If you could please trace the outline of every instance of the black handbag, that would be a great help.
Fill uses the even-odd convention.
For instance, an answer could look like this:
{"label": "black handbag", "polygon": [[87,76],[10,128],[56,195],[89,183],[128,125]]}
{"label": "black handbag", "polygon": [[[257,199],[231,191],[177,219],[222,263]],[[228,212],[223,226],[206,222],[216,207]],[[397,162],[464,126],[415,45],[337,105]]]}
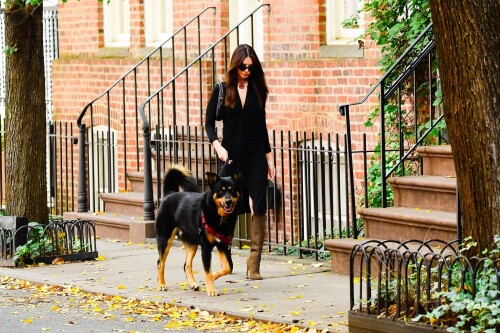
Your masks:
{"label": "black handbag", "polygon": [[219,121],[223,119],[224,117],[224,97],[225,99],[224,92],[225,84],[222,82],[218,82],[217,84],[219,88],[219,92],[218,96],[216,112],[216,120]]}

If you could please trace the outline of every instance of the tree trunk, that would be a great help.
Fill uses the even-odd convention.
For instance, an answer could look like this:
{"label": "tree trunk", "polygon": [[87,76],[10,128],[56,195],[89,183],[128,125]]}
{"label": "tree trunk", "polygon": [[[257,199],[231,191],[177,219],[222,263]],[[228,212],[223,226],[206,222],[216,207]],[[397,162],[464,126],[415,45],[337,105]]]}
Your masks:
{"label": "tree trunk", "polygon": [[6,154],[5,158],[6,194],[6,210],[8,215],[22,216],[40,223],[48,223],[46,164],[46,115],[43,40],[43,10],[41,5],[34,9],[28,6],[24,12],[25,18],[17,12],[12,12],[12,8],[6,8],[5,20],[6,46],[16,51],[6,56],[6,122],[5,145]]}
{"label": "tree trunk", "polygon": [[444,113],[453,152],[461,203],[463,237],[471,236],[478,243],[477,254],[483,249],[493,247],[493,234],[500,234],[500,10],[500,0],[431,0],[430,4],[438,57],[444,104]]}

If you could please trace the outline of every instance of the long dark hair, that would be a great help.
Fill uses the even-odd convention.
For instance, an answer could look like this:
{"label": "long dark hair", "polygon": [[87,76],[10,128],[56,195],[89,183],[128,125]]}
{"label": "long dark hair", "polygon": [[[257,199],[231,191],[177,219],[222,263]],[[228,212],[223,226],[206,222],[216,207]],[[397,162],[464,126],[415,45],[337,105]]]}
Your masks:
{"label": "long dark hair", "polygon": [[249,87],[251,86],[257,96],[259,105],[261,108],[265,108],[266,101],[269,93],[267,85],[261,63],[254,49],[249,45],[245,44],[241,44],[234,50],[226,76],[226,92],[225,105],[230,108],[234,108],[235,104],[238,83],[237,80],[237,74],[238,66],[241,65],[246,57],[251,57],[253,64],[251,74],[248,79],[249,83]]}

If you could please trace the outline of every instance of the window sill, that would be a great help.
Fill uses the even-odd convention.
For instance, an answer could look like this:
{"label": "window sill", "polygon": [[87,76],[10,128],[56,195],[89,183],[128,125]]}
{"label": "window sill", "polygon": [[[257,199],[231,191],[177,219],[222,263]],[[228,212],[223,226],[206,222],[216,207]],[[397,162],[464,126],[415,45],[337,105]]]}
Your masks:
{"label": "window sill", "polygon": [[320,58],[364,58],[364,47],[360,48],[359,45],[335,44],[337,45],[324,45],[320,46]]}
{"label": "window sill", "polygon": [[[160,52],[159,49],[155,53],[151,54],[157,47],[151,46],[151,47],[145,47],[139,50],[139,54],[138,55],[140,58],[144,58],[151,54],[151,58],[158,59],[160,58]],[[162,57],[164,60],[165,58],[172,58],[172,48],[169,47],[162,47]]]}
{"label": "window sill", "polygon": [[129,48],[127,47],[103,47],[98,50],[97,55],[98,57],[107,58],[124,58],[129,57]]}

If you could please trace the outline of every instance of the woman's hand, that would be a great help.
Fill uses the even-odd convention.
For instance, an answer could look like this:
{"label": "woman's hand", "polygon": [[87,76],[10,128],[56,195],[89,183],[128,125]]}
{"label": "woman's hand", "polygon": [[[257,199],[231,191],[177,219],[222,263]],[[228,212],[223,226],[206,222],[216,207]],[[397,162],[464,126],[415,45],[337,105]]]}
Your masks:
{"label": "woman's hand", "polygon": [[270,159],[267,160],[268,164],[268,172],[267,177],[269,180],[273,179],[276,175],[276,168],[275,168],[273,160],[272,159],[268,160]]}
{"label": "woman's hand", "polygon": [[228,161],[228,153],[226,149],[222,146],[218,140],[215,140],[212,144],[214,147],[218,156],[218,158],[224,162]]}

